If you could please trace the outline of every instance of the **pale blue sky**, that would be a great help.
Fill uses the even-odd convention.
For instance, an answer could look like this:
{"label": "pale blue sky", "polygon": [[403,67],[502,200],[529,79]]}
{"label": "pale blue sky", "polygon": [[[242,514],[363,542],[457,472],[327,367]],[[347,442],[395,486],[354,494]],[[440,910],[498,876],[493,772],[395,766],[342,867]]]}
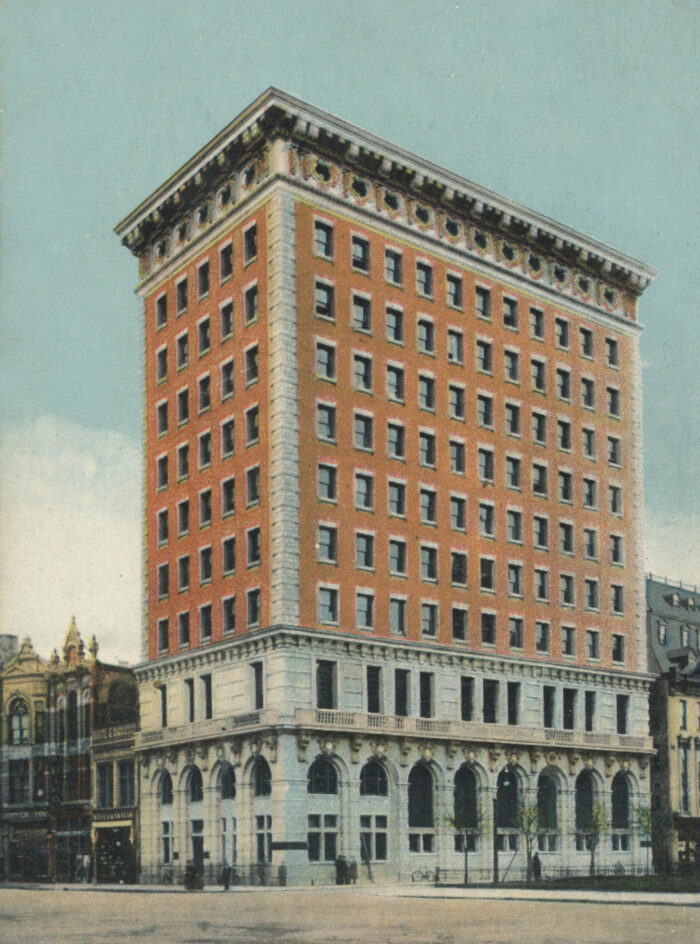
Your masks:
{"label": "pale blue sky", "polygon": [[698,348],[698,80],[700,5],[696,0],[505,0],[446,2],[439,0],[245,0],[33,0],[5,0],[0,15],[2,63],[2,408],[4,425],[26,430],[40,418],[121,435],[127,448],[141,448],[142,316],[135,295],[136,263],[111,230],[115,224],[265,88],[272,84],[657,267],[662,275],[642,298],[645,423],[645,494],[650,529],[650,567],[669,570],[662,547],[681,541],[684,579],[700,578],[697,566]]}

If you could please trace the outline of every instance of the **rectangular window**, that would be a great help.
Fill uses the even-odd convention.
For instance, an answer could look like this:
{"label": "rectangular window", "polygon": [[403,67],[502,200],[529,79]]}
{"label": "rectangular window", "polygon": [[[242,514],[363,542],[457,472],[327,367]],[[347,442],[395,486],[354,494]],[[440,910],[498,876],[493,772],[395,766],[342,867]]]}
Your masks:
{"label": "rectangular window", "polygon": [[158,647],[158,651],[161,652],[167,651],[169,647],[169,622],[168,618],[163,618],[158,620],[157,627]]}
{"label": "rectangular window", "polygon": [[422,430],[419,434],[419,461],[422,466],[434,466],[436,459],[436,450],[435,435]]}
{"label": "rectangular window", "polygon": [[404,540],[396,538],[389,539],[389,570],[392,575],[406,576],[406,544]]}
{"label": "rectangular window", "polygon": [[546,414],[538,413],[533,411],[532,416],[532,425],[533,443],[540,445],[546,445],[546,425],[547,419]]}
{"label": "rectangular window", "polygon": [[613,634],[612,641],[612,662],[625,663],[625,637],[620,634]]}
{"label": "rectangular window", "polygon": [[247,410],[245,414],[246,436],[246,446],[254,445],[258,440],[259,436],[259,411],[257,405]]}
{"label": "rectangular window", "polygon": [[373,449],[373,418],[365,414],[354,413],[354,442],[355,448],[370,451]]}
{"label": "rectangular window", "polygon": [[336,663],[332,661],[322,660],[318,660],[316,666],[316,706],[320,709],[328,709],[332,710],[336,708],[337,701],[336,686]]}
{"label": "rectangular window", "polygon": [[490,558],[480,557],[480,586],[482,590],[495,590],[495,561]]}
{"label": "rectangular window", "polygon": [[505,419],[506,433],[515,436],[519,436],[521,427],[520,424],[520,406],[512,403],[505,403]]}
{"label": "rectangular window", "polygon": [[178,615],[178,624],[179,646],[184,647],[189,646],[190,638],[190,621],[189,612],[184,612],[179,614]]}
{"label": "rectangular window", "polygon": [[620,614],[624,613],[624,590],[622,585],[611,585],[611,606],[613,614]]}
{"label": "rectangular window", "polygon": [[320,341],[316,341],[315,364],[315,371],[317,376],[323,379],[328,380],[335,381],[336,377],[336,350],[335,345],[326,343]]}
{"label": "rectangular window", "polygon": [[258,626],[260,623],[260,606],[261,602],[260,591],[257,587],[247,591],[247,627],[249,628]]}
{"label": "rectangular window", "polygon": [[508,350],[504,352],[505,374],[507,380],[514,382],[519,382],[520,376],[520,370],[519,353]]}
{"label": "rectangular window", "polygon": [[436,493],[433,489],[421,488],[419,493],[421,518],[421,523],[433,524],[437,524],[437,498]]}
{"label": "rectangular window", "polygon": [[565,574],[560,574],[560,603],[563,605],[574,605],[575,600],[574,583],[574,579],[573,575]]}
{"label": "rectangular window", "polygon": [[209,409],[211,405],[211,380],[208,374],[198,379],[198,411],[201,413]]}
{"label": "rectangular window", "polygon": [[[212,550],[211,546],[201,547],[199,551],[199,560],[200,586],[211,582],[212,576]],[[235,539],[229,539],[233,541]]]}
{"label": "rectangular window", "polygon": [[522,543],[522,513],[518,510],[509,509],[506,514],[508,541],[514,543]]}
{"label": "rectangular window", "polygon": [[404,337],[403,324],[403,313],[400,309],[392,307],[387,307],[385,316],[386,328],[386,336],[388,341],[398,344],[403,344]]}
{"label": "rectangular window", "polygon": [[328,525],[320,524],[318,528],[318,560],[324,562],[337,563],[337,529],[335,525]]}
{"label": "rectangular window", "polygon": [[221,338],[223,340],[229,337],[233,334],[233,306],[232,302],[226,302],[220,306],[220,316]]}
{"label": "rectangular window", "polygon": [[460,607],[452,607],[452,635],[454,640],[465,642],[467,641],[468,617],[468,611]]}
{"label": "rectangular window", "polygon": [[393,481],[389,481],[388,486],[388,509],[390,515],[404,517],[406,513],[406,488],[405,483]]}
{"label": "rectangular window", "polygon": [[619,438],[608,436],[608,463],[612,465],[620,465],[621,461],[621,447]]}
{"label": "rectangular window", "polygon": [[567,401],[569,401],[571,397],[571,376],[569,370],[562,368],[558,368],[556,372],[557,382],[557,392],[560,399]]}
{"label": "rectangular window", "polygon": [[117,771],[119,790],[119,802],[121,807],[126,807],[133,806],[134,802],[134,766],[132,760],[119,760],[117,764]]}
{"label": "rectangular window", "polygon": [[448,341],[447,356],[448,362],[461,365],[463,362],[463,336],[462,332],[456,329],[448,329],[448,333],[447,337]]}
{"label": "rectangular window", "polygon": [[398,402],[403,402],[404,398],[404,368],[394,365],[387,365],[386,370],[386,375],[387,395],[388,399]]}
{"label": "rectangular window", "polygon": [[211,640],[212,630],[212,608],[211,604],[204,604],[199,608],[200,626],[200,641],[205,642]]}
{"label": "rectangular window", "polygon": [[424,602],[421,605],[421,630],[423,636],[432,637],[437,636],[437,629],[438,609],[437,604]]}
{"label": "rectangular window", "polygon": [[546,370],[545,363],[542,361],[531,359],[531,379],[533,389],[538,392],[545,392],[546,386]]}
{"label": "rectangular window", "polygon": [[522,565],[518,563],[508,563],[508,586],[509,594],[515,596],[522,596],[523,591],[522,586]]}
{"label": "rectangular window", "polygon": [[452,384],[448,387],[449,405],[449,414],[451,418],[460,421],[465,420],[465,393],[463,387]]}
{"label": "rectangular window", "polygon": [[246,470],[246,499],[247,507],[258,503],[260,498],[260,471],[257,465]]}
{"label": "rectangular window", "polygon": [[572,502],[573,492],[573,484],[572,473],[561,470],[558,472],[559,494],[560,501],[570,503]]}
{"label": "rectangular window", "polygon": [[594,509],[597,505],[597,485],[596,480],[585,478],[583,480],[583,503],[584,507]]}
{"label": "rectangular window", "polygon": [[261,558],[261,532],[259,527],[254,527],[247,530],[246,534],[247,552],[247,565],[249,568],[260,564]]}
{"label": "rectangular window", "polygon": [[557,346],[563,349],[568,350],[570,342],[569,327],[569,322],[562,318],[556,318],[555,321]]}
{"label": "rectangular window", "polygon": [[464,552],[451,551],[451,580],[454,585],[467,586],[467,554]]}
{"label": "rectangular window", "polygon": [[480,448],[477,453],[478,465],[478,472],[480,480],[486,482],[493,482],[494,478],[494,455],[492,450],[488,449]]}
{"label": "rectangular window", "polygon": [[617,733],[623,735],[627,734],[628,728],[629,702],[629,695],[616,695],[616,727]]}
{"label": "rectangular window", "polygon": [[477,416],[479,425],[488,428],[493,428],[493,399],[490,395],[479,394],[477,397]]}
{"label": "rectangular window", "polygon": [[252,224],[245,231],[243,235],[244,247],[244,259],[245,263],[251,262],[257,255],[257,228],[256,224]]}
{"label": "rectangular window", "polygon": [[199,435],[198,441],[199,463],[199,468],[202,469],[207,468],[211,463],[211,433],[207,431]]}
{"label": "rectangular window", "polygon": [[387,282],[398,286],[402,284],[402,254],[395,250],[387,248],[385,251],[385,278]]}
{"label": "rectangular window", "polygon": [[544,314],[542,310],[530,307],[530,326],[531,336],[535,339],[540,340],[544,340]]}
{"label": "rectangular window", "polygon": [[532,478],[532,482],[533,494],[542,496],[546,496],[547,492],[547,467],[537,463],[533,463]]}
{"label": "rectangular window", "polygon": [[253,680],[253,706],[254,710],[261,710],[264,706],[263,670],[263,662],[255,662],[251,664]]}
{"label": "rectangular window", "polygon": [[521,462],[520,458],[510,456],[506,456],[506,483],[509,488],[518,489],[521,487]]}
{"label": "rectangular window", "polygon": [[563,730],[573,730],[575,726],[576,706],[576,690],[569,688],[563,688]]}
{"label": "rectangular window", "polygon": [[557,445],[560,450],[569,451],[571,450],[571,422],[564,420],[557,420]]}
{"label": "rectangular window", "polygon": [[476,361],[478,370],[488,374],[492,374],[492,346],[490,342],[481,339],[477,339],[476,344]]}
{"label": "rectangular window", "polygon": [[208,720],[213,717],[212,679],[211,674],[205,674],[200,677],[202,685],[202,692],[204,708],[204,718]]}
{"label": "rectangular window", "polygon": [[514,299],[504,298],[503,301],[503,322],[506,327],[513,329],[518,329],[518,312],[517,303]]}
{"label": "rectangular window", "polygon": [[374,594],[365,592],[358,592],[356,595],[356,624],[359,629],[366,630],[372,629],[374,625]]}
{"label": "rectangular window", "polygon": [[222,458],[225,458],[233,454],[234,450],[234,419],[229,419],[221,423],[221,450]]}
{"label": "rectangular window", "polygon": [[390,628],[393,635],[406,636],[406,599],[393,597],[390,600]]}
{"label": "rectangular window", "polygon": [[537,621],[535,625],[536,632],[535,643],[536,651],[543,653],[549,652],[550,648],[550,623],[543,621]]}
{"label": "rectangular window", "polygon": [[229,634],[235,632],[236,626],[235,595],[222,599],[222,626],[224,634]]}
{"label": "rectangular window", "polygon": [[613,417],[619,418],[620,414],[620,393],[617,388],[607,387],[607,410],[609,415]]}
{"label": "rectangular window", "polygon": [[422,374],[418,378],[418,400],[419,408],[431,411],[435,411],[435,382],[433,377]]}
{"label": "rectangular window", "polygon": [[323,624],[334,624],[338,622],[338,591],[336,588],[320,587],[318,593],[318,614],[319,622]]}
{"label": "rectangular window", "polygon": [[417,348],[420,353],[431,355],[435,354],[435,335],[433,322],[425,318],[420,318],[417,322]]}
{"label": "rectangular window", "polygon": [[466,531],[466,499],[459,496],[450,496],[450,523],[452,530],[462,531]]}
{"label": "rectangular window", "polygon": [[434,711],[434,674],[431,672],[420,672],[419,677],[419,716],[422,718],[429,718],[433,717]]}
{"label": "rectangular window", "polygon": [[555,727],[555,698],[556,690],[554,686],[545,685],[543,688],[543,726],[550,729]]}
{"label": "rectangular window", "polygon": [[452,307],[461,309],[463,305],[463,285],[461,277],[448,273],[446,277],[447,299],[447,304]]}
{"label": "rectangular window", "polygon": [[382,710],[382,689],[381,680],[382,671],[380,667],[376,666],[366,666],[366,673],[367,712],[370,714],[379,714]]}
{"label": "rectangular window", "polygon": [[418,294],[432,299],[433,291],[433,271],[432,267],[429,263],[416,261],[416,290]]}
{"label": "rectangular window", "polygon": [[222,510],[222,516],[232,514],[235,510],[235,477],[231,477],[222,481],[221,486],[221,490],[222,500],[221,504]]}
{"label": "rectangular window", "polygon": [[409,671],[405,669],[395,669],[394,678],[394,712],[397,717],[407,717],[409,709]]}
{"label": "rectangular window", "polygon": [[185,535],[189,532],[189,500],[186,499],[178,503],[177,508],[178,530],[178,537],[181,537]]}
{"label": "rectangular window", "polygon": [[460,690],[461,716],[461,720],[469,722],[474,721],[474,678],[462,676]]}
{"label": "rectangular window", "polygon": [[539,601],[547,601],[549,597],[549,572],[544,569],[535,569],[534,574],[534,578],[535,598]]}
{"label": "rectangular window", "polygon": [[576,647],[575,646],[575,631],[574,627],[568,626],[562,626],[562,654],[565,656],[575,656]]}
{"label": "rectangular window", "polygon": [[516,617],[509,617],[509,644],[511,649],[522,649],[523,645],[523,622],[522,618]]}
{"label": "rectangular window", "polygon": [[619,366],[619,362],[618,341],[615,339],[607,337],[606,340],[606,351],[608,366],[615,367]]}
{"label": "rectangular window", "polygon": [[250,386],[258,381],[259,373],[258,345],[248,348],[245,352],[245,380],[246,386]]}
{"label": "rectangular window", "polygon": [[361,533],[357,533],[355,537],[355,542],[356,554],[355,552],[356,567],[362,569],[374,569],[374,536],[371,534]]}
{"label": "rectangular window", "polygon": [[317,438],[331,442],[335,442],[336,436],[336,410],[335,406],[323,403],[317,403],[316,420]]}
{"label": "rectangular window", "polygon": [[599,644],[599,632],[592,630],[588,630],[586,634],[587,648],[587,656],[589,660],[598,660],[600,655]]}
{"label": "rectangular window", "polygon": [[574,550],[573,525],[567,522],[559,522],[559,548],[561,553],[569,554],[573,554]]}
{"label": "rectangular window", "polygon": [[257,285],[253,285],[245,291],[244,300],[245,324],[248,325],[256,321],[258,316],[258,289]]}
{"label": "rectangular window", "polygon": [[188,389],[184,388],[177,393],[177,420],[179,426],[187,422],[189,417],[189,408]]}
{"label": "rectangular window", "polygon": [[371,307],[370,299],[364,296],[353,295],[353,329],[370,334],[372,328]]}
{"label": "rectangular window", "polygon": [[183,278],[176,284],[176,310],[178,315],[180,315],[187,310],[188,298],[188,291],[187,278]]}
{"label": "rectangular window", "polygon": [[167,347],[164,346],[157,351],[156,356],[156,378],[159,382],[165,379],[167,374]]}
{"label": "rectangular window", "polygon": [[335,502],[337,499],[337,470],[336,466],[324,463],[319,463],[317,473],[318,497],[322,500]]}
{"label": "rectangular window", "polygon": [[498,709],[499,681],[491,679],[483,679],[483,719],[484,723],[496,724],[498,720]]}
{"label": "rectangular window", "polygon": [[314,250],[317,255],[327,259],[331,259],[333,255],[333,226],[329,223],[319,220],[314,220]]}
{"label": "rectangular window", "polygon": [[584,719],[585,731],[590,732],[594,731],[595,721],[596,693],[593,691],[585,691],[584,696]]}
{"label": "rectangular window", "polygon": [[156,481],[158,490],[168,487],[168,459],[167,455],[162,455],[156,461]]}
{"label": "rectangular window", "polygon": [[370,245],[368,240],[359,236],[352,236],[352,267],[361,272],[368,273],[370,266]]}
{"label": "rectangular window", "polygon": [[316,316],[322,318],[329,320],[334,320],[334,287],[328,283],[316,282],[315,284],[314,303]]}
{"label": "rectangular window", "polygon": [[198,297],[201,299],[207,296],[209,292],[209,286],[210,282],[209,275],[209,262],[204,262],[199,267],[197,271],[198,280]]}
{"label": "rectangular window", "polygon": [[161,545],[167,543],[168,539],[168,509],[162,509],[157,514],[157,532],[158,544]]}
{"label": "rectangular window", "polygon": [[486,320],[490,320],[491,314],[491,295],[489,290],[480,286],[475,286],[475,307],[477,316]]}
{"label": "rectangular window", "polygon": [[479,504],[479,513],[480,535],[490,537],[495,536],[495,509],[493,504],[483,502]]}
{"label": "rectangular window", "polygon": [[464,443],[458,440],[450,440],[450,471],[456,474],[464,474],[466,468],[465,447]]}
{"label": "rectangular window", "polygon": [[220,284],[226,281],[232,276],[233,270],[233,247],[230,243],[219,250],[219,274]]}
{"label": "rectangular window", "polygon": [[549,544],[548,524],[549,526],[548,518],[537,515],[533,517],[533,525],[534,543],[537,548],[547,548]]}
{"label": "rectangular window", "polygon": [[581,355],[584,357],[589,358],[593,357],[593,333],[589,328],[580,327],[580,335]]}
{"label": "rectangular window", "polygon": [[99,763],[96,765],[97,781],[97,804],[99,808],[108,808],[113,807],[114,803],[113,788],[113,765],[111,761],[107,763]]}
{"label": "rectangular window", "polygon": [[519,724],[520,687],[520,683],[516,682],[507,682],[507,723],[514,726]]}
{"label": "rectangular window", "polygon": [[496,641],[496,613],[481,612],[481,638],[482,644],[490,646],[495,645]]}
{"label": "rectangular window", "polygon": [[353,354],[353,379],[355,388],[360,391],[365,392],[372,392],[372,360],[369,356]]}
{"label": "rectangular window", "polygon": [[437,581],[438,572],[437,557],[437,548],[431,546],[421,545],[420,550],[421,574],[421,579],[425,581]]}
{"label": "rectangular window", "polygon": [[581,379],[581,388],[582,402],[583,406],[588,408],[593,409],[595,405],[595,392],[594,381],[591,379],[585,377]]}
{"label": "rectangular window", "polygon": [[185,555],[178,559],[178,589],[181,593],[189,588],[190,578],[189,556]]}
{"label": "rectangular window", "polygon": [[355,507],[362,510],[373,510],[374,479],[371,473],[365,473],[355,472]]}
{"label": "rectangular window", "polygon": [[163,293],[156,301],[156,328],[159,329],[165,326],[167,322],[167,296]]}

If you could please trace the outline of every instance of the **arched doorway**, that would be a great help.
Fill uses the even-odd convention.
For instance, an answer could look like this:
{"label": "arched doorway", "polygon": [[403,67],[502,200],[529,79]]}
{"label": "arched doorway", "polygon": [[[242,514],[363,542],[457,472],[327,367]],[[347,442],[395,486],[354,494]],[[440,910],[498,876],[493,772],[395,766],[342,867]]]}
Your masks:
{"label": "arched doorway", "polygon": [[378,760],[370,759],[360,770],[360,803],[360,855],[364,864],[386,862],[388,858],[388,839],[390,807],[389,798],[389,783],[386,769]]}
{"label": "arched doorway", "polygon": [[559,825],[558,820],[558,796],[557,783],[554,774],[544,770],[538,777],[537,790],[538,850],[542,852],[551,852],[556,851],[558,844]]}
{"label": "arched doorway", "polygon": [[426,764],[420,763],[415,765],[409,773],[408,782],[408,807],[409,851],[414,852],[435,852],[434,813],[434,781],[432,772]]}

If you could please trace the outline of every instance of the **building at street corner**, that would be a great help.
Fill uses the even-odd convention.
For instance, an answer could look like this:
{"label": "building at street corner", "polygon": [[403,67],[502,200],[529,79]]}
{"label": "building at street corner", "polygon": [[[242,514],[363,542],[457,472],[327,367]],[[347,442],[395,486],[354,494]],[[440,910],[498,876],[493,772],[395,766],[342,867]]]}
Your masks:
{"label": "building at street corner", "polygon": [[0,671],[2,746],[0,754],[0,784],[3,790],[0,811],[0,860],[5,880],[75,882],[136,880],[136,805],[133,749],[138,720],[138,691],[131,668],[98,661],[96,640],[92,638],[88,652],[72,617],[59,655],[55,649],[48,661],[38,656],[27,638],[15,656],[10,655]]}
{"label": "building at street corner", "polygon": [[700,869],[700,591],[697,587],[671,582],[649,575],[646,582],[649,668],[657,677],[652,686],[650,701],[651,728],[658,754],[652,764],[652,786],[656,816],[653,839],[655,865],[658,870]]}
{"label": "building at street corner", "polygon": [[526,867],[518,810],[538,808],[536,841],[545,873],[589,867],[592,817],[606,827],[595,854],[599,866],[629,870],[646,861],[633,813],[649,805],[648,691],[641,509],[641,385],[637,304],[655,269],[275,89],[269,89],[115,228],[137,259],[145,328],[146,532],[143,662],[136,668],[140,691],[139,771],[142,875],[179,881],[188,863],[215,881],[224,865],[234,866],[234,881],[313,883],[334,882],[336,859],[358,863],[359,879],[391,880],[464,867],[463,839],[447,825],[450,814],[484,826],[468,836],[470,868],[491,874],[495,814],[499,869],[516,878]]}

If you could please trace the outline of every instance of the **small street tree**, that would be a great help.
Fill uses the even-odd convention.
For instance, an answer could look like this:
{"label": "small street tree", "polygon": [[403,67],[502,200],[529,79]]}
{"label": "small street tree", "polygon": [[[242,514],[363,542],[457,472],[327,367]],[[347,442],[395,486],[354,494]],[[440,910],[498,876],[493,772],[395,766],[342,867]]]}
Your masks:
{"label": "small street tree", "polygon": [[[647,874],[650,870],[650,851],[653,839],[657,838],[660,846],[666,846],[664,840],[673,830],[673,815],[669,810],[658,807],[645,806],[633,809],[633,815],[636,828],[641,838],[645,840],[647,844],[646,866]],[[656,868],[663,870],[663,866],[656,862]]]}
{"label": "small street tree", "polygon": [[610,827],[610,823],[606,816],[604,806],[600,803],[594,803],[592,807],[589,821],[586,828],[586,833],[589,839],[591,856],[590,861],[590,875],[595,876],[595,856],[601,837],[609,831]]}
{"label": "small street tree", "polygon": [[466,811],[458,809],[446,818],[447,825],[457,834],[461,837],[464,854],[464,885],[467,886],[469,881],[468,860],[469,844],[471,839],[477,838],[486,832],[486,819],[483,810],[477,811]]}
{"label": "small street tree", "polygon": [[526,849],[527,882],[532,882],[532,856],[535,840],[540,830],[539,815],[539,810],[537,805],[521,805],[518,810],[517,821],[519,830],[522,834],[524,838]]}

